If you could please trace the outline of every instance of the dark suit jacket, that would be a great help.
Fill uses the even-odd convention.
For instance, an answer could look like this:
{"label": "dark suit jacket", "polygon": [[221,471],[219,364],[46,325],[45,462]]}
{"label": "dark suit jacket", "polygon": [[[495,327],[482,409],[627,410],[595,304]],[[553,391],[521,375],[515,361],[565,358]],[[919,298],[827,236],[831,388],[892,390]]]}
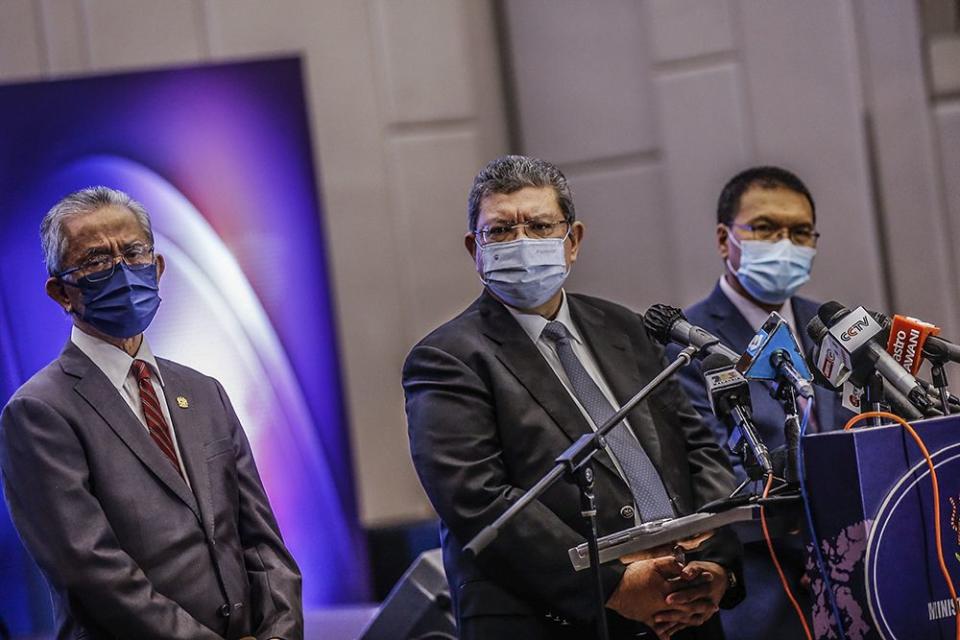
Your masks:
{"label": "dark suit jacket", "polygon": [[[754,330],[721,289],[718,283],[707,298],[693,305],[684,311],[689,322],[710,332],[737,353],[742,353],[755,334]],[[750,391],[754,421],[761,437],[770,449],[784,445],[783,426],[785,415],[779,403],[771,397],[765,386],[758,382],[750,382]],[[695,360],[692,365],[680,371],[680,380],[694,407],[711,427],[719,443],[726,444],[732,429],[713,416],[706,392],[700,362]],[[840,428],[853,414],[842,407],[842,402],[839,394],[815,385],[814,408],[819,428],[824,431]],[[820,304],[794,295],[792,305],[801,345],[805,354],[809,355],[813,345],[806,331],[807,324],[816,314]],[[740,480],[746,477],[739,459],[731,455],[731,462]],[[675,357],[681,348],[671,344],[667,349],[668,356]]]}
{"label": "dark suit jacket", "polygon": [[[258,638],[302,638],[301,580],[298,568],[282,542],[246,438],[228,398],[217,381],[176,363],[158,359],[170,412],[192,490],[176,472],[118,392],[94,363],[70,342],[59,358],[34,376],[16,392],[3,411],[0,432],[0,464],[6,501],[18,533],[48,580],[54,604],[58,638],[105,638],[202,640],[253,634]],[[188,399],[187,409],[170,402],[179,396]]]}
{"label": "dark suit jacket", "polygon": [[[555,457],[591,428],[541,353],[503,305],[485,293],[465,311],[424,338],[408,355],[403,374],[412,457],[423,485],[440,517],[445,566],[457,612],[462,637],[535,638],[559,637],[543,616],[548,613],[579,625],[590,625],[596,611],[589,572],[574,572],[566,550],[585,541],[586,530],[579,512],[578,489],[562,481],[525,509],[475,561],[462,552],[462,547],[553,466]],[[679,513],[686,513],[731,491],[734,481],[725,457],[674,381],[669,381],[648,398],[650,414],[636,410],[628,416],[632,428],[661,475]],[[625,402],[662,369],[663,351],[647,337],[640,318],[629,310],[603,300],[568,294],[570,310],[618,401]],[[631,493],[606,454],[601,452],[595,463],[600,535],[608,534],[634,525]],[[707,545],[704,557],[739,571],[739,547],[734,537],[722,532]],[[625,568],[616,563],[601,568],[605,598],[610,597]],[[591,638],[592,627],[583,626],[572,637]]]}

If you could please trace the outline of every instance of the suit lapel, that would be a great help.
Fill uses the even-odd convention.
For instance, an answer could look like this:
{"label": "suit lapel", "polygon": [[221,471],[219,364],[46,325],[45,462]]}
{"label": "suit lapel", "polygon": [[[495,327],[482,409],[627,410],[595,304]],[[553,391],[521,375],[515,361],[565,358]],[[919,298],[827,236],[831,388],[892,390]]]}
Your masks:
{"label": "suit lapel", "polygon": [[[502,362],[572,442],[592,430],[579,408],[533,342],[501,303],[484,292],[479,301],[481,315],[484,319],[483,333],[498,345],[495,354],[497,359]],[[619,475],[613,462],[605,452],[600,451],[595,458],[615,474]]]}
{"label": "suit lapel", "polygon": [[739,353],[743,350],[753,337],[754,332],[747,322],[717,284],[709,299],[709,312],[715,320],[715,335],[728,347]]}
{"label": "suit lapel", "polygon": [[64,371],[79,378],[75,390],[101,417],[120,439],[147,468],[200,518],[197,503],[188,487],[153,440],[127,403],[105,376],[76,346],[71,343],[64,349],[60,359]]}
{"label": "suit lapel", "polygon": [[[603,312],[568,294],[567,299],[571,312],[605,379],[620,406],[633,397],[649,380],[642,377],[639,371],[637,357],[627,334],[606,321]],[[629,425],[648,456],[656,466],[660,468],[661,454],[660,442],[649,406],[649,400],[644,399],[630,414]]]}
{"label": "suit lapel", "polygon": [[[190,403],[190,390],[185,380],[180,376],[162,360],[158,360],[164,382],[164,393],[184,464],[200,510],[200,517],[205,529],[211,537],[214,535],[213,504],[206,461],[204,454],[204,435],[198,427],[202,422],[197,414],[205,409],[195,401]],[[177,400],[184,399],[183,406]]]}

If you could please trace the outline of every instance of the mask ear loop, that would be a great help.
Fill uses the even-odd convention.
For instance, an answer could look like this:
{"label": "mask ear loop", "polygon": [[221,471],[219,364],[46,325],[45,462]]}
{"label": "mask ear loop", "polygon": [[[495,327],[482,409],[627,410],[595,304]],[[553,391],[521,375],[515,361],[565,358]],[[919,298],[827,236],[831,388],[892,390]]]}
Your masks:
{"label": "mask ear loop", "polygon": [[[728,239],[741,253],[741,259],[742,257],[742,245],[735,235],[734,228],[730,225],[725,225],[728,230]],[[725,265],[728,271],[736,278],[738,274],[738,270],[733,268],[733,267],[728,256],[725,260]]]}

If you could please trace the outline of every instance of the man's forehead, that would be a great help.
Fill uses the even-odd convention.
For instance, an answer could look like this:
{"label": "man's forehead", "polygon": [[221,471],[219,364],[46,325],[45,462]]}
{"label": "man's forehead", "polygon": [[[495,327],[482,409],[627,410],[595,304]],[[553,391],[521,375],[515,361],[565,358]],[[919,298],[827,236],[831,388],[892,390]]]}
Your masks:
{"label": "man's forehead", "polygon": [[147,240],[145,233],[133,212],[123,207],[112,206],[100,208],[94,211],[70,216],[64,219],[63,224],[64,234],[72,250],[83,250],[86,245],[94,245],[106,243],[112,241],[124,243],[139,240]]}
{"label": "man's forehead", "polygon": [[555,189],[549,186],[544,187],[528,187],[509,193],[493,193],[485,196],[481,201],[479,210],[480,218],[492,218],[524,216],[538,216],[562,213]]}
{"label": "man's forehead", "polygon": [[812,222],[813,218],[813,213],[809,202],[804,195],[786,187],[779,186],[773,187],[766,187],[755,185],[747,189],[741,196],[736,218],[742,221],[755,218],[768,218],[772,219],[785,218],[793,219],[802,217]]}

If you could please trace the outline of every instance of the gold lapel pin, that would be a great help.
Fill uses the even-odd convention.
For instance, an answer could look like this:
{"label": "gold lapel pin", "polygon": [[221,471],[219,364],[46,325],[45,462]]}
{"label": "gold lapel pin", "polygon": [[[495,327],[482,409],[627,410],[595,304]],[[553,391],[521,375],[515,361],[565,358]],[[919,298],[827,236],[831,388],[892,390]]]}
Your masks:
{"label": "gold lapel pin", "polygon": [[189,408],[189,402],[187,398],[183,396],[179,396],[175,399],[179,408]]}

